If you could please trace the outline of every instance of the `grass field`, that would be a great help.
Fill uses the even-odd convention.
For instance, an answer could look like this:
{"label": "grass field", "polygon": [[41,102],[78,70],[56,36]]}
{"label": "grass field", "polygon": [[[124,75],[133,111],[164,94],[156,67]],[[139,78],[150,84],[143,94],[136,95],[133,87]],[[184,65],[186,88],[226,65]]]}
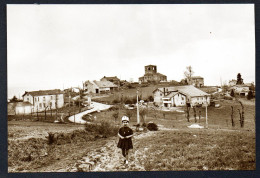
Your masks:
{"label": "grass field", "polygon": [[[130,157],[131,165],[127,170],[130,171],[138,171],[145,170],[149,171],[178,170],[255,170],[255,100],[250,101],[243,99],[245,110],[245,123],[244,128],[240,128],[238,109],[242,109],[238,102],[231,100],[223,100],[220,108],[208,107],[208,129],[190,129],[187,127],[195,122],[192,109],[190,112],[190,122],[186,121],[185,112],[169,111],[157,111],[152,109],[148,109],[145,119],[145,123],[152,121],[159,125],[159,131],[144,133],[135,131],[135,135],[144,135],[133,139],[134,149]],[[116,137],[112,137],[95,139],[95,135],[87,132],[82,133],[77,130],[84,130],[84,126],[70,123],[64,124],[57,124],[38,121],[8,121],[8,168],[9,172],[38,172],[45,171],[49,172],[56,171],[72,171],[71,168],[91,151],[93,155],[98,154],[105,154],[107,159],[95,161],[95,165],[103,165],[105,171],[116,171],[126,170],[117,167],[115,162],[113,167],[105,167],[116,161],[120,161],[120,157],[113,158],[113,151],[117,150],[115,143]],[[117,110],[110,110],[94,113],[89,117],[93,118],[95,115],[97,122],[104,120],[108,121],[113,125],[120,125],[120,118],[128,112],[126,109],[121,108],[117,120],[112,116]],[[70,133],[76,131],[81,134],[69,141],[61,142],[55,144],[49,145],[47,140],[48,132]],[[201,110],[202,119],[198,121],[200,125],[205,126],[205,108],[197,108],[197,112]],[[136,110],[132,110],[132,116],[130,120],[130,126],[136,125]],[[234,113],[235,127],[232,127],[230,117],[232,105],[234,108]],[[108,144],[107,148],[101,153],[99,149]],[[185,108],[179,108],[179,110],[185,110]],[[120,154],[120,149],[117,153]]]}

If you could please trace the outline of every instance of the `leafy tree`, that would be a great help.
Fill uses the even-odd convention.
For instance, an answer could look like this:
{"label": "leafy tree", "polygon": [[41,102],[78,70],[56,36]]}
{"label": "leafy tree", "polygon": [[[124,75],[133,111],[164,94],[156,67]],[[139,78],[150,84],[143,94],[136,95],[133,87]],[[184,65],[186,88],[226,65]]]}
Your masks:
{"label": "leafy tree", "polygon": [[239,85],[244,84],[243,81],[243,80],[240,73],[238,73],[237,76],[237,83],[235,84]]}
{"label": "leafy tree", "polygon": [[253,93],[250,89],[247,96],[248,101],[249,99],[250,101],[253,97]]}
{"label": "leafy tree", "polygon": [[12,99],[10,99],[10,102],[19,102],[18,98],[15,96],[14,95]]}
{"label": "leafy tree", "polygon": [[191,82],[191,78],[194,73],[194,72],[191,66],[187,66],[186,68],[186,72],[185,70],[184,74],[188,82],[188,84],[192,84],[189,82]]}

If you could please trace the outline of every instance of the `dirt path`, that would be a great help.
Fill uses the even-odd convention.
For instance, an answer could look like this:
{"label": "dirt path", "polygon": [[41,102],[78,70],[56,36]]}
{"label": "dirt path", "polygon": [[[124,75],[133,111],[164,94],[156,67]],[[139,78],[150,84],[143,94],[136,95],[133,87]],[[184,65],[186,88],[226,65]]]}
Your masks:
{"label": "dirt path", "polygon": [[114,138],[114,139],[108,141],[103,147],[97,148],[89,152],[80,160],[78,160],[76,164],[68,171],[73,172],[79,171],[86,172],[92,171],[90,172],[109,171],[145,171],[141,161],[145,155],[144,152],[148,150],[146,149],[148,148],[142,147],[142,139],[145,137],[149,137],[153,136],[157,133],[155,132],[150,132],[148,131],[134,136],[133,141],[134,149],[129,151],[129,163],[127,167],[123,163],[124,158],[123,157],[121,151],[121,149],[117,148],[117,144],[118,138]]}
{"label": "dirt path", "polygon": [[110,105],[102,104],[103,103],[92,102],[92,106],[93,108],[89,110],[87,110],[83,112],[79,113],[75,115],[70,116],[68,119],[69,121],[81,124],[85,124],[87,122],[81,118],[85,115],[99,110],[99,111],[104,110],[105,110],[111,107]]}

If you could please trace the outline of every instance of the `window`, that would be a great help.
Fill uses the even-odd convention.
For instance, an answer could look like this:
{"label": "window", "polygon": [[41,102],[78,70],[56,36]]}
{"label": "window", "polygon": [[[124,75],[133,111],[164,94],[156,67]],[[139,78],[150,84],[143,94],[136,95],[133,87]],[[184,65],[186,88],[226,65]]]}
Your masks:
{"label": "window", "polygon": [[39,102],[39,98],[38,96],[38,100]]}
{"label": "window", "polygon": [[27,98],[27,101],[29,101],[29,98]]}
{"label": "window", "polygon": [[51,96],[51,101],[53,98],[53,96]]}
{"label": "window", "polygon": [[44,109],[46,106],[44,102],[43,105]]}
{"label": "window", "polygon": [[37,98],[35,98],[35,103],[37,100]]}
{"label": "window", "polygon": [[50,102],[50,107],[52,107],[52,102]]}
{"label": "window", "polygon": [[42,107],[42,103],[40,103],[39,105],[40,109]]}

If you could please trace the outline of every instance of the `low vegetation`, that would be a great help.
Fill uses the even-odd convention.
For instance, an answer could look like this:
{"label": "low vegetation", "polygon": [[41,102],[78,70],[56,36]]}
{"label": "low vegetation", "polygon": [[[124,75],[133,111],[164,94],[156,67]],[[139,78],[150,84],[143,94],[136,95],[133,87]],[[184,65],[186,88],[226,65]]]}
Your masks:
{"label": "low vegetation", "polygon": [[[158,132],[156,137],[148,137],[143,139],[142,143],[138,143],[136,150],[144,150],[144,159],[139,159],[139,164],[143,165],[146,171],[188,170],[255,170],[256,157],[255,156],[255,137],[253,132],[239,132],[215,130],[209,129],[211,130],[182,130]],[[155,143],[161,143],[159,144],[153,144]]]}
{"label": "low vegetation", "polygon": [[[207,108],[208,123],[209,129],[190,129],[187,127],[196,122],[195,121],[193,110],[190,111],[190,118],[188,123],[183,107],[172,111],[160,111],[153,107],[146,108],[145,112],[140,112],[141,126],[148,129],[146,132],[134,132],[137,138],[133,138],[134,149],[132,153],[132,157],[136,154],[136,158],[131,158],[136,166],[128,169],[131,171],[139,171],[144,170],[149,171],[182,170],[255,170],[255,99],[247,100],[246,98],[241,100],[244,108],[244,124],[242,129],[240,126],[240,114],[242,114],[242,107],[240,103],[234,100],[219,100],[220,108],[210,107]],[[29,116],[16,116],[8,117],[8,172],[29,172],[33,171],[37,172],[46,171],[68,171],[76,162],[93,150],[102,150],[103,146],[109,143],[114,146],[107,155],[108,158],[113,156],[117,139],[116,135],[121,124],[121,117],[127,114],[130,118],[130,125],[133,129],[136,122],[136,108],[129,110],[119,104],[105,111],[97,112],[84,116],[84,118],[89,123],[85,125],[79,125],[70,123],[62,124],[56,124],[39,120],[40,121],[31,120]],[[201,107],[196,109],[197,114],[196,123],[202,126],[206,125],[206,115],[205,108]],[[114,96],[109,99],[107,98],[102,102],[113,102]],[[99,160],[96,165],[105,163]],[[151,130],[158,130],[152,133]],[[153,136],[148,136],[151,132]]]}

